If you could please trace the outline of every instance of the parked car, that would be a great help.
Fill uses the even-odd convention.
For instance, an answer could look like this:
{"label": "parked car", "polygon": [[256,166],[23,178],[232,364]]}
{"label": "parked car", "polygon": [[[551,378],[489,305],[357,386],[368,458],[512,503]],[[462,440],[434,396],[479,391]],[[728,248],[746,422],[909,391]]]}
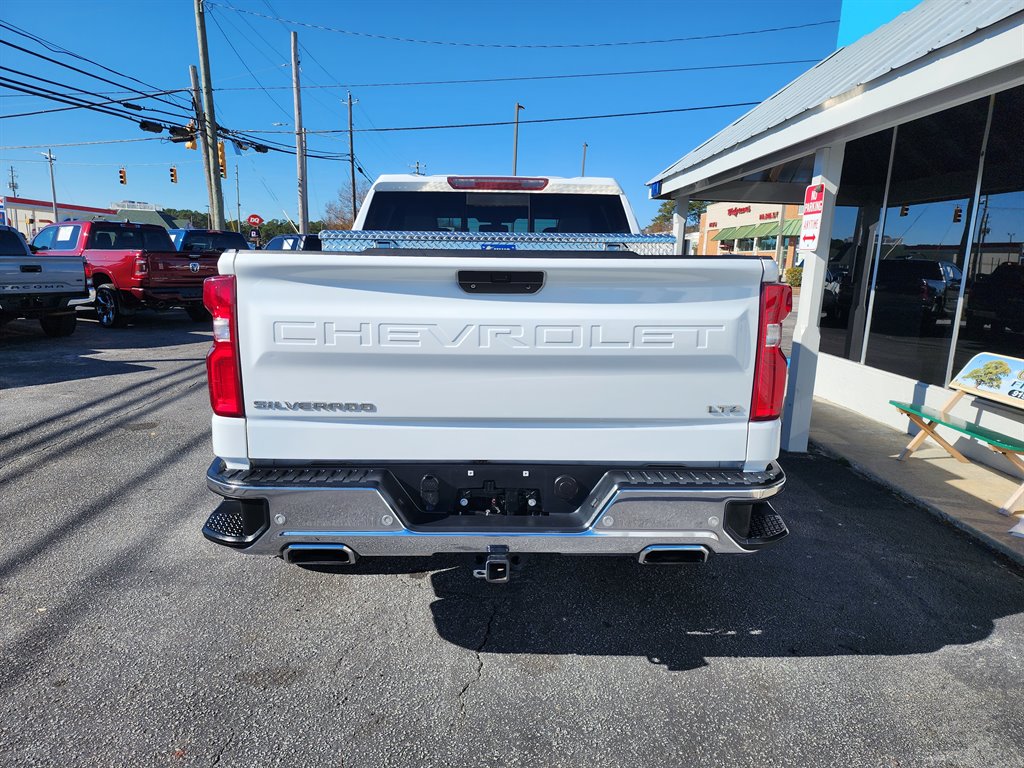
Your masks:
{"label": "parked car", "polygon": [[90,278],[95,291],[95,306],[100,325],[107,328],[124,326],[135,312],[144,309],[162,310],[182,306],[194,321],[209,320],[202,303],[202,281],[217,273],[217,255],[195,252],[185,255],[176,250],[166,229],[160,226],[117,221],[85,221],[79,220],[50,225],[41,230],[32,241],[33,250],[50,254],[84,258],[86,277]]}
{"label": "parked car", "polygon": [[958,299],[962,274],[958,267],[950,262],[921,259],[899,259],[879,261],[875,286],[873,325],[879,329],[908,329],[925,334],[931,332],[939,320],[950,317]]}
{"label": "parked car", "polygon": [[990,325],[993,331],[997,333],[1007,328],[1017,332],[1024,331],[1024,263],[1005,262],[997,267],[991,274],[977,276],[968,291],[965,309],[965,316],[968,333],[978,334],[985,325]]}
{"label": "parked car", "polygon": [[251,246],[241,233],[229,230],[224,231],[207,229],[175,229],[168,232],[178,252],[197,252],[207,254],[219,254],[227,250],[244,250]]}
{"label": "parked car", "polygon": [[[45,334],[52,337],[68,336],[74,332],[77,318],[71,302],[88,297],[86,274],[83,259],[79,256],[57,254],[47,247],[40,247],[36,253],[30,249],[21,233],[8,225],[0,225],[0,324],[19,318],[38,319]],[[72,226],[62,225],[52,229],[47,239],[52,245],[59,236],[61,242],[73,237]]]}
{"label": "parked car", "polygon": [[825,321],[831,324],[838,324],[842,317],[839,301],[841,278],[840,274],[827,268],[825,277],[823,298],[821,310],[824,316]]}
{"label": "parked car", "polygon": [[262,249],[266,250],[322,251],[322,247],[319,234],[291,234],[289,235],[279,235],[272,238]]}

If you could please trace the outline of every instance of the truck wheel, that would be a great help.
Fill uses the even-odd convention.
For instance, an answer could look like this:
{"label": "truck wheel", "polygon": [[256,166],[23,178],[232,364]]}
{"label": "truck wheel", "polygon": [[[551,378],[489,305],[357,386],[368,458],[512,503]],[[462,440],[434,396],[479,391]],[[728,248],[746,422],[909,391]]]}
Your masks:
{"label": "truck wheel", "polygon": [[190,319],[194,322],[211,322],[211,315],[203,305],[188,305],[185,308]]}
{"label": "truck wheel", "polygon": [[44,316],[39,321],[43,332],[49,337],[64,337],[69,336],[74,332],[77,322],[77,316],[73,313],[68,314]]}
{"label": "truck wheel", "polygon": [[128,323],[116,290],[112,285],[100,285],[96,290],[95,307],[99,323],[103,328],[116,328],[123,327]]}

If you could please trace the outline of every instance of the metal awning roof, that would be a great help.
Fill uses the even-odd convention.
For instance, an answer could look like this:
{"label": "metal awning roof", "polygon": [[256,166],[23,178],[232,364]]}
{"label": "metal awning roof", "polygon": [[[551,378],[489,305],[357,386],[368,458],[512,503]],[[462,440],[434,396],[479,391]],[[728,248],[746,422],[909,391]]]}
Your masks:
{"label": "metal awning roof", "polygon": [[757,225],[752,235],[754,237],[763,237],[777,235],[779,231],[779,221],[772,221]]}
{"label": "metal awning roof", "polygon": [[731,237],[737,239],[743,239],[752,237],[754,231],[758,225],[747,225],[738,227]]}
{"label": "metal awning roof", "polygon": [[712,239],[717,241],[724,240],[729,240],[733,239],[735,231],[739,228],[735,227],[728,227],[719,231]]}
{"label": "metal awning roof", "polygon": [[876,114],[893,112],[911,102],[943,91],[985,95],[970,84],[981,79],[1017,81],[1024,58],[1024,48],[1020,42],[1024,18],[1024,0],[923,0],[918,5],[847,47],[841,48],[647,182],[661,187],[654,192],[666,197],[674,190],[689,192],[708,185],[708,180],[724,181],[735,170],[736,179],[774,153],[780,153],[799,144],[814,144],[814,137],[827,136]]}

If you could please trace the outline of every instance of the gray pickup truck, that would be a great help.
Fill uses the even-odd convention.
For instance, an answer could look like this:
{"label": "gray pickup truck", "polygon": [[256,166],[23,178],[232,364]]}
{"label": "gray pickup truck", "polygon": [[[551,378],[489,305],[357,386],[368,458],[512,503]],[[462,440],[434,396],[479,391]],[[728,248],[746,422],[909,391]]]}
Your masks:
{"label": "gray pickup truck", "polygon": [[38,319],[45,334],[51,337],[63,337],[73,333],[77,324],[74,307],[71,302],[88,298],[84,261],[81,256],[65,256],[38,254],[32,252],[19,232],[10,226],[0,224],[0,325],[18,318]]}

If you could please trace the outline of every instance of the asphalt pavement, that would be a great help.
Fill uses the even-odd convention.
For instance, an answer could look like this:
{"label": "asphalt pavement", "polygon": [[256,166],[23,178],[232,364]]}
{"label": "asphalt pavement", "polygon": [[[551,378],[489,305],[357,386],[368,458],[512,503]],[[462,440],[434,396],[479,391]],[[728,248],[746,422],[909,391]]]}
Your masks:
{"label": "asphalt pavement", "polygon": [[104,331],[84,315],[73,337],[48,340],[33,323],[18,321],[0,329],[0,515],[7,529],[0,551],[0,759],[5,765],[76,766],[876,766],[1006,767],[1024,764],[1024,578],[1010,564],[961,533],[823,455],[783,456],[788,485],[777,505],[793,533],[778,546],[750,557],[716,557],[703,566],[643,567],[624,559],[540,557],[526,560],[508,585],[489,585],[471,578],[471,560],[457,557],[363,561],[344,573],[303,570],[276,559],[245,557],[206,542],[199,530],[216,501],[203,482],[211,458],[204,362],[209,330],[174,312],[139,316],[130,329]]}

